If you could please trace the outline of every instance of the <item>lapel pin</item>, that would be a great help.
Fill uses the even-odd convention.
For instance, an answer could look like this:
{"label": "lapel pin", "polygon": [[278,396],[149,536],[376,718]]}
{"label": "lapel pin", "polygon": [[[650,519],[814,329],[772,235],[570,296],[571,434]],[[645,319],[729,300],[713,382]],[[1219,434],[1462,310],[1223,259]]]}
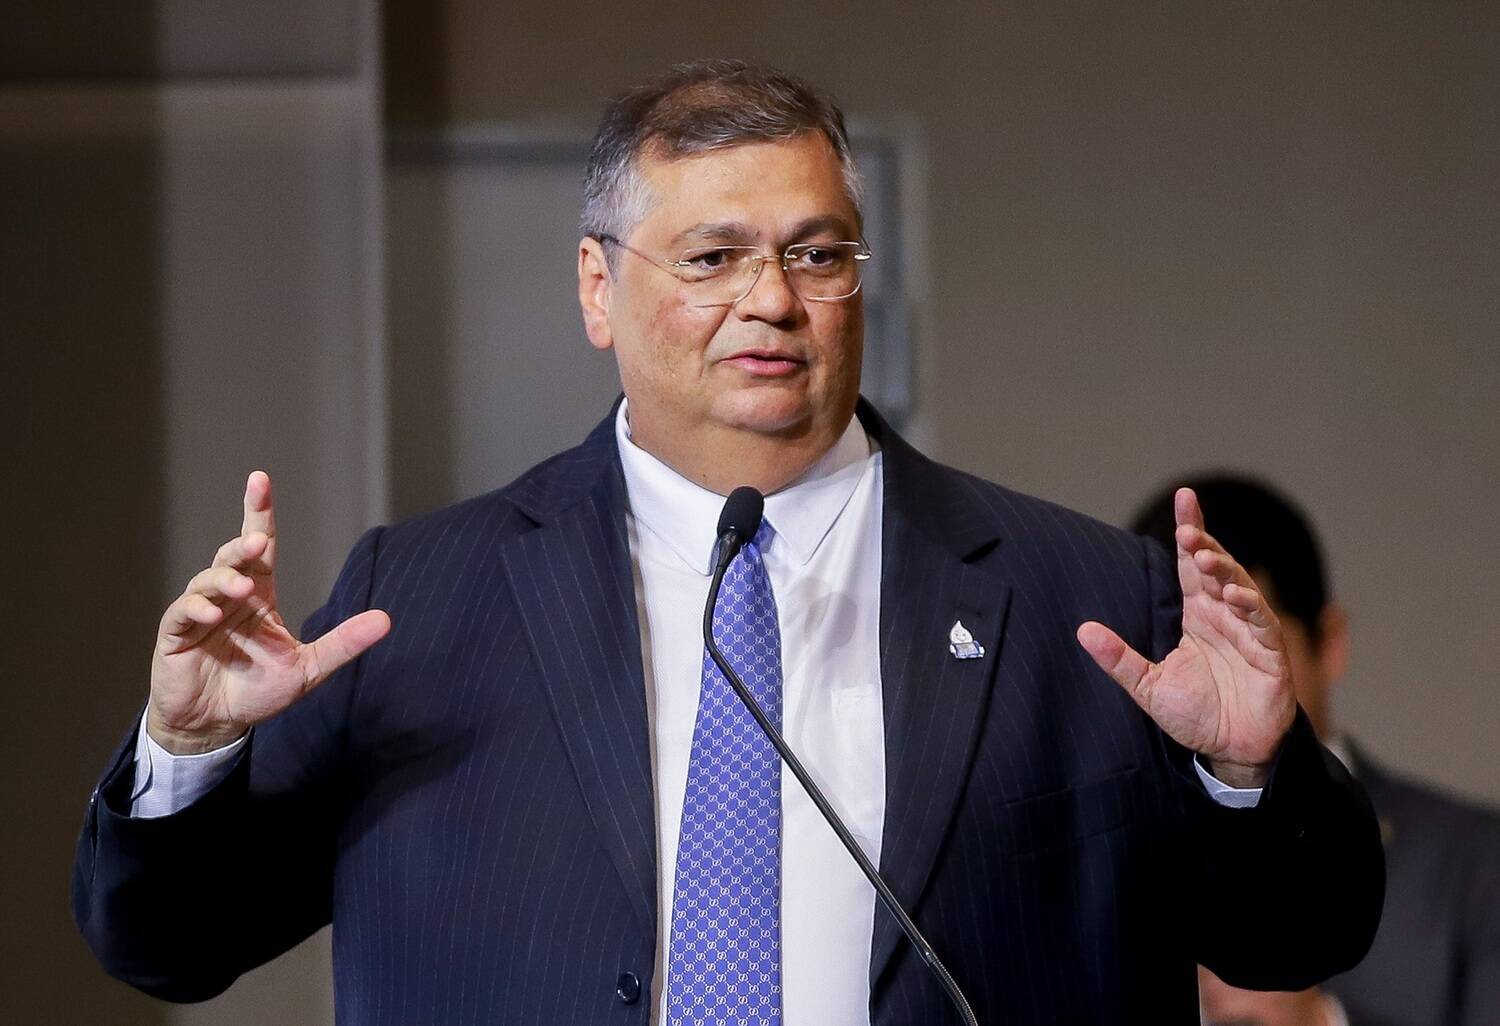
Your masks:
{"label": "lapel pin", "polygon": [[949,633],[949,649],[954,658],[962,660],[982,658],[985,653],[984,648],[975,641],[973,635],[960,621],[956,620]]}

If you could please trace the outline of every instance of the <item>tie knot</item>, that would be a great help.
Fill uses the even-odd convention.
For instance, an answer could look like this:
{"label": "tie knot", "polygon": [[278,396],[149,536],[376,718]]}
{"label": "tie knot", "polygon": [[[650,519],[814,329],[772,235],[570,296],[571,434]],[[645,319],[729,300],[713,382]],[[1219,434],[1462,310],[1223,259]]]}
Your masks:
{"label": "tie knot", "polygon": [[754,536],[749,542],[758,549],[763,549],[775,534],[775,530],[767,519],[763,518]]}
{"label": "tie knot", "polygon": [[[759,555],[776,533],[769,521],[763,518],[755,534],[745,545],[753,546]],[[720,541],[716,538],[709,564],[710,572],[722,553]]]}

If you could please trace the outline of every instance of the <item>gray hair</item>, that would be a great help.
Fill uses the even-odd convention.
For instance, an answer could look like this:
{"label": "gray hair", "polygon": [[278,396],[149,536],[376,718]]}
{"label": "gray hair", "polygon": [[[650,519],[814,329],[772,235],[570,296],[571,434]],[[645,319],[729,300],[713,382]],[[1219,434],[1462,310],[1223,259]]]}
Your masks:
{"label": "gray hair", "polygon": [[[670,160],[754,142],[780,141],[819,131],[829,142],[840,162],[846,194],[862,220],[863,184],[853,160],[842,111],[833,100],[802,81],[775,70],[737,60],[708,60],[677,65],[662,77],[619,96],[606,109],[589,152],[580,229],[585,236],[624,238],[647,215],[653,199],[637,165],[642,153]],[[612,270],[615,252],[609,251]]]}

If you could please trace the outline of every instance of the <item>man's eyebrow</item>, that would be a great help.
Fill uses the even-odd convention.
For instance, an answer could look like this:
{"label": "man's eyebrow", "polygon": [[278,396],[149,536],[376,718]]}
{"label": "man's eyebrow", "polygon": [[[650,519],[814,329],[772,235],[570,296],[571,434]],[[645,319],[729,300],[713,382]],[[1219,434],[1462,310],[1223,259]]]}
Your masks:
{"label": "man's eyebrow", "polygon": [[[752,245],[758,232],[742,222],[726,222],[701,222],[679,232],[671,239],[670,244],[675,245],[690,241],[699,241],[733,245]],[[807,218],[793,226],[781,244],[788,245],[804,241],[817,234],[828,233],[838,236],[841,241],[857,241],[858,234],[845,218],[836,214],[824,214]]]}
{"label": "man's eyebrow", "polygon": [[672,238],[671,243],[676,244],[692,240],[710,241],[728,244],[748,244],[754,239],[755,231],[741,222],[701,222],[679,232]]}
{"label": "man's eyebrow", "polygon": [[808,218],[797,224],[786,240],[787,244],[795,244],[812,236],[827,233],[836,235],[839,241],[858,241],[858,234],[843,217],[835,214],[825,214]]}

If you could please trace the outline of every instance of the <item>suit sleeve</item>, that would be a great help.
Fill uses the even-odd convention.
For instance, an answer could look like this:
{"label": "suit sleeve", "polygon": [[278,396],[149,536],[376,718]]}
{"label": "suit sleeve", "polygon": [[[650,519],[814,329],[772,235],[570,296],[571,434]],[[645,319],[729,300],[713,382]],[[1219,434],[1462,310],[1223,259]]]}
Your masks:
{"label": "suit sleeve", "polygon": [[[330,921],[333,864],[343,807],[347,718],[362,662],[354,661],[284,713],[254,728],[234,769],[210,791],[179,812],[151,820],[130,817],[135,729],[119,745],[90,799],[75,858],[72,888],[74,918],[90,948],[110,974],[152,995],[177,1002],[203,1000],[218,995],[243,973],[292,947]],[[326,605],[310,617],[301,636],[312,637],[367,607],[380,531],[369,531],[353,549]]]}
{"label": "suit sleeve", "polygon": [[[1209,798],[1192,766],[1192,753],[1163,735],[1163,750],[1186,817],[1188,884],[1198,888],[1192,930],[1197,960],[1231,985],[1258,990],[1302,990],[1355,965],[1368,950],[1378,924],[1384,891],[1384,860],[1376,817],[1365,793],[1333,755],[1322,748],[1300,707],[1257,806],[1246,809],[1225,808]],[[1147,560],[1154,614],[1152,658],[1161,659],[1181,637],[1181,596],[1170,557],[1161,546],[1149,541]]]}

